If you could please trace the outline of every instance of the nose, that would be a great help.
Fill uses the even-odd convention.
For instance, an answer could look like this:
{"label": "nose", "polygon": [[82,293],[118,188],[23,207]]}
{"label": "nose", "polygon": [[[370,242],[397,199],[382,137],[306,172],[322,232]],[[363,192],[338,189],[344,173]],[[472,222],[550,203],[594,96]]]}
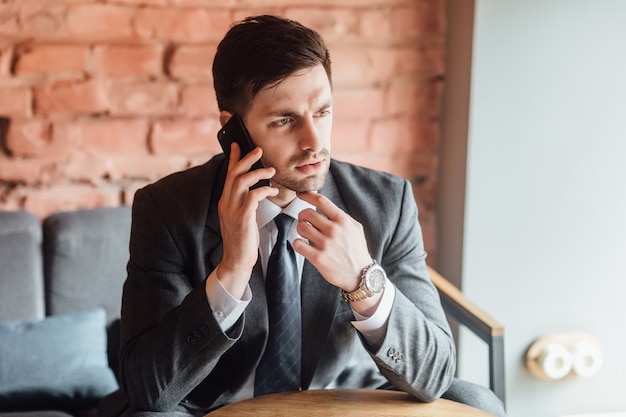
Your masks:
{"label": "nose", "polygon": [[319,152],[323,146],[322,141],[321,132],[318,127],[315,123],[311,118],[305,118],[302,123],[299,133],[299,141],[301,149],[304,150],[314,152]]}

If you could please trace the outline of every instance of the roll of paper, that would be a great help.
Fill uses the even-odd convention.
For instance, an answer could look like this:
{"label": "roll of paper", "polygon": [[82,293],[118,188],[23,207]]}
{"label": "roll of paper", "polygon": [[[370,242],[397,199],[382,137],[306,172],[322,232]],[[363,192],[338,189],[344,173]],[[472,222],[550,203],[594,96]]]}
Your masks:
{"label": "roll of paper", "polygon": [[571,372],[573,365],[573,356],[567,348],[557,343],[546,344],[538,359],[540,369],[546,378],[554,380],[563,378]]}
{"label": "roll of paper", "polygon": [[597,374],[602,366],[603,360],[603,354],[597,345],[584,341],[579,341],[572,347],[573,365],[573,370],[578,376],[585,377],[589,377]]}

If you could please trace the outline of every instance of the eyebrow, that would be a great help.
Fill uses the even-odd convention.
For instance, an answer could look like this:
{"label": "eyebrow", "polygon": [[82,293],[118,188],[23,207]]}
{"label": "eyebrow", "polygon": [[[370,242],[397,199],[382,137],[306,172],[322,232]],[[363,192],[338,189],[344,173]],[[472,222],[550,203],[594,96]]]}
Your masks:
{"label": "eyebrow", "polygon": [[[278,111],[273,111],[267,114],[268,117],[297,117],[300,115],[299,114],[293,111],[289,110],[276,110]],[[334,101],[330,100],[319,107],[316,111],[317,112],[325,110],[334,105]]]}

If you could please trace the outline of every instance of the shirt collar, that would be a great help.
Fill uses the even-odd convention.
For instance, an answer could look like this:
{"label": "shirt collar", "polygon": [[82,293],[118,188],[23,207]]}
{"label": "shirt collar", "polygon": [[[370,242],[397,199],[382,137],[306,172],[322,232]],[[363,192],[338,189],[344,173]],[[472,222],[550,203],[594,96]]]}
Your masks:
{"label": "shirt collar", "polygon": [[259,229],[263,228],[279,214],[282,212],[296,219],[297,219],[301,211],[307,208],[316,209],[315,206],[296,197],[288,206],[283,209],[279,206],[272,202],[267,198],[259,202],[259,204],[256,213],[257,222]]}

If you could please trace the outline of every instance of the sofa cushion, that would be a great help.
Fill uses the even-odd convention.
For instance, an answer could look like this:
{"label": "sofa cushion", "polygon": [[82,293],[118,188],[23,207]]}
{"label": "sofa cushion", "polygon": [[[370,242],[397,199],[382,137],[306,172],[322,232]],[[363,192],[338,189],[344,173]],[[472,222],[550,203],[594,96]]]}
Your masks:
{"label": "sofa cushion", "polygon": [[109,364],[116,373],[118,369],[119,323],[123,282],[126,277],[126,265],[129,255],[128,247],[130,234],[131,210],[129,206],[108,207],[61,212],[50,215],[43,224],[44,256],[44,268],[46,280],[46,302],[48,314],[59,314],[99,306],[104,308],[107,314],[109,353]]}
{"label": "sofa cushion", "polygon": [[44,315],[44,285],[41,249],[42,237],[40,221],[32,214],[22,211],[0,211],[0,320],[22,320],[41,319]]}
{"label": "sofa cushion", "polygon": [[118,385],[114,375],[108,364],[106,350],[105,311],[101,308],[87,310],[48,317],[42,320],[0,322],[0,406],[2,411],[30,409],[71,409],[95,406],[102,397],[116,390]]}
{"label": "sofa cushion", "polygon": [[46,304],[48,314],[57,314],[99,306],[105,308],[108,324],[120,317],[122,289],[126,274],[126,265],[129,255],[129,248],[131,209],[127,206],[77,210],[55,213],[46,218],[43,224],[44,256],[44,267],[46,283]]}

